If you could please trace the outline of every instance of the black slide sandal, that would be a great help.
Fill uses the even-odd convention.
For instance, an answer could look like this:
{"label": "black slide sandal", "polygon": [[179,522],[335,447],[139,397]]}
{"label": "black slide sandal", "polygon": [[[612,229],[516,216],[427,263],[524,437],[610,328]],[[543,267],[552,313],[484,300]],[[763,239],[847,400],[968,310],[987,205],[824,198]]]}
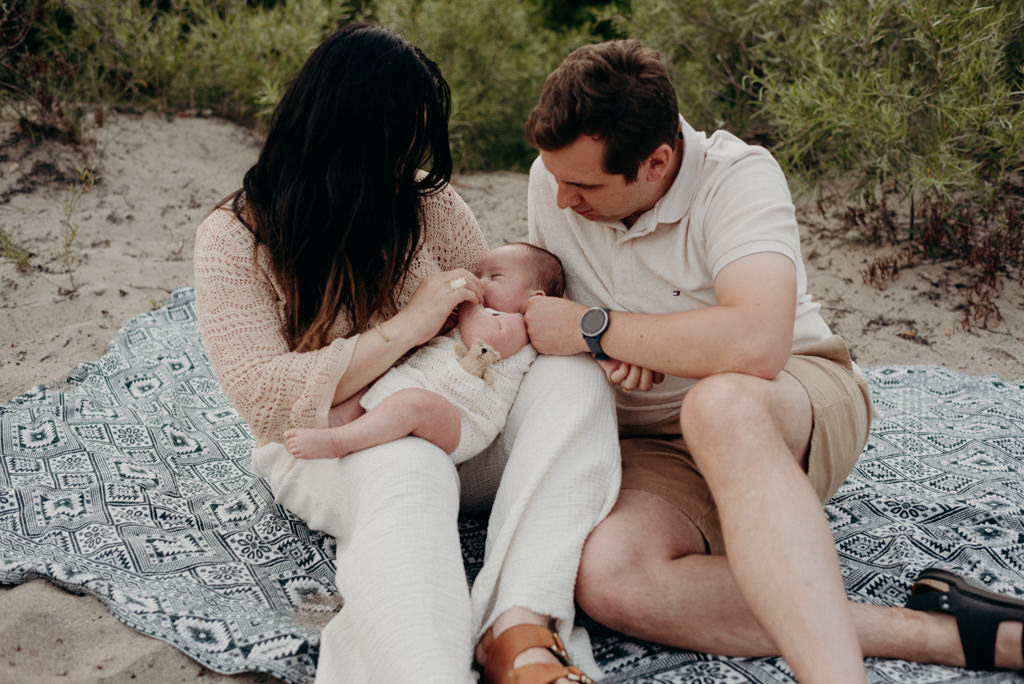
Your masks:
{"label": "black slide sandal", "polygon": [[[995,670],[994,661],[996,637],[999,625],[1006,621],[1024,622],[1024,600],[989,591],[951,572],[934,568],[923,570],[913,585],[906,607],[915,610],[940,612],[955,616],[968,670]],[[1024,639],[1022,639],[1022,655],[1024,655]]]}

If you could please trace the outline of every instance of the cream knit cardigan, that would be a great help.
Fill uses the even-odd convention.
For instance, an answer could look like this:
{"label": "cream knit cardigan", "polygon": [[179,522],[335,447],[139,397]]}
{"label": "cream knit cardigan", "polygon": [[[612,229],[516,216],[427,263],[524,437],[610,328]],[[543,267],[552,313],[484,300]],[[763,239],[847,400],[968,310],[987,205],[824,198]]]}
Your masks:
{"label": "cream knit cardigan", "polygon": [[[218,208],[204,219],[197,230],[194,254],[196,304],[201,333],[212,367],[227,396],[257,436],[258,444],[283,441],[283,432],[290,427],[325,427],[335,388],[348,367],[357,337],[347,317],[338,318],[329,332],[330,344],[312,352],[293,353],[285,336],[286,305],[282,288],[272,273],[270,253],[229,209]],[[462,267],[472,271],[488,246],[470,209],[449,185],[440,192],[422,199],[422,240],[396,302],[404,307],[426,275]]]}

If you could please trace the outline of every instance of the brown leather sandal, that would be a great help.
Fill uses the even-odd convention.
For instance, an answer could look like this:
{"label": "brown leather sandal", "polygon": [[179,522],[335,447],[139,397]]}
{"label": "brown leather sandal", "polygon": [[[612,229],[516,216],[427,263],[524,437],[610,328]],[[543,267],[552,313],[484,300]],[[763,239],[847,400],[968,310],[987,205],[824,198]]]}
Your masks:
{"label": "brown leather sandal", "polygon": [[[561,678],[585,684],[595,684],[593,680],[577,668],[568,664],[568,654],[559,636],[548,628],[536,624],[522,623],[506,629],[496,639],[493,635],[493,628],[487,631],[481,641],[481,649],[487,654],[484,676],[486,684],[551,684]],[[517,656],[528,649],[538,647],[548,649],[561,663],[537,663],[514,668],[513,664]]]}

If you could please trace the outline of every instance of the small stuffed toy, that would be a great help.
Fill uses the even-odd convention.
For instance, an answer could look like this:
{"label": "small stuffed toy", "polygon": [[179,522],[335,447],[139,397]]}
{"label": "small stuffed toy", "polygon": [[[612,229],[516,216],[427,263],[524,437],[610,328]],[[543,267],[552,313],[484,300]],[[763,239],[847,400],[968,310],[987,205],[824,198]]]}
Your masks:
{"label": "small stuffed toy", "polygon": [[489,386],[493,384],[494,379],[488,367],[501,358],[500,354],[483,340],[477,338],[468,349],[461,343],[456,343],[455,350],[460,365],[470,374],[483,379],[485,384]]}

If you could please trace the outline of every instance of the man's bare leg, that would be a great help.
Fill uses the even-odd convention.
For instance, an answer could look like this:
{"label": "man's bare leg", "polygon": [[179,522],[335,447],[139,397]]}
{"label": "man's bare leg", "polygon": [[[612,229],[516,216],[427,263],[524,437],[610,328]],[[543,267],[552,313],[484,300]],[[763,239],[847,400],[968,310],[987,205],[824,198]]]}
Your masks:
{"label": "man's bare leg", "polygon": [[412,435],[425,439],[451,454],[458,444],[461,431],[457,409],[441,395],[425,389],[409,388],[392,393],[373,409],[345,424],[323,429],[290,429],[285,434],[286,447],[294,457],[307,459],[341,457],[353,452]]}
{"label": "man's bare leg", "polygon": [[695,385],[684,400],[681,415],[682,429],[695,462],[705,479],[718,507],[728,562],[740,594],[801,682],[865,682],[863,659],[838,564],[834,541],[820,502],[802,468],[812,426],[811,402],[801,384],[784,372],[774,382],[739,374],[716,375]]}
{"label": "man's bare leg", "polygon": [[[783,654],[801,681],[864,681],[861,649],[870,655],[951,664],[963,664],[954,620],[950,616],[853,604],[846,599],[832,537],[819,502],[801,468],[810,430],[810,405],[800,384],[784,373],[772,384],[749,376],[718,376],[727,382],[708,383],[684,405],[682,420],[687,442],[717,501],[729,558],[703,556],[703,542],[694,524],[671,504],[650,493],[623,491],[616,508],[588,539],[577,589],[582,607],[595,618],[625,632],[656,641],[707,652],[739,656]],[[1016,667],[1020,661],[1020,624],[1006,623],[1000,629],[998,665]],[[616,587],[615,597],[601,587]]]}
{"label": "man's bare leg", "polygon": [[[671,503],[647,491],[623,490],[613,511],[591,535],[584,550],[576,594],[581,606],[592,617],[616,630],[647,640],[699,652],[739,657],[779,656],[781,652],[755,618],[738,590],[726,557],[705,555],[703,541],[695,525]],[[954,618],[948,615],[848,602],[863,652],[868,657],[892,658],[962,667],[964,659]],[[1006,622],[999,627],[995,660],[996,666],[1015,670],[1024,667],[1021,651],[1021,624]]]}

